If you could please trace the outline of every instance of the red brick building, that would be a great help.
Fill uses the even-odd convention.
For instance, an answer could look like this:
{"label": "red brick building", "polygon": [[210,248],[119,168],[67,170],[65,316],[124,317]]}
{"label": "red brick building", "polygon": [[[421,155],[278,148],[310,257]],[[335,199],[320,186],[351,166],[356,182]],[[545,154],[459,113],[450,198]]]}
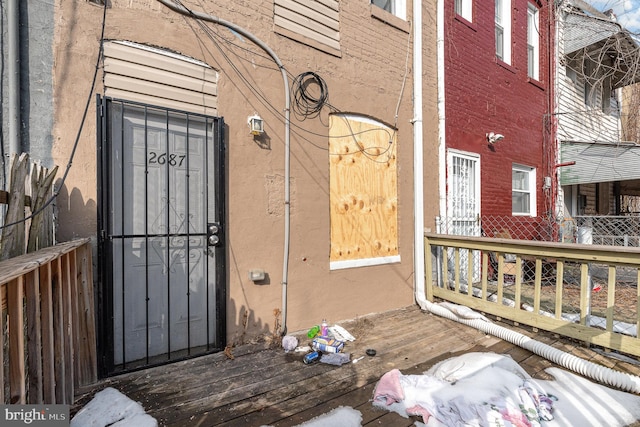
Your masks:
{"label": "red brick building", "polygon": [[472,0],[445,2],[443,43],[441,49],[444,71],[444,96],[445,150],[441,172],[446,174],[446,200],[441,196],[441,210],[449,233],[478,235],[481,231],[488,235],[498,230],[486,220],[479,224],[477,219],[500,216],[516,221],[535,222],[552,212],[554,151],[552,137],[553,126],[548,114],[551,109],[553,82],[550,61],[553,44],[550,16],[552,4],[546,1],[516,0],[498,0],[491,2]]}

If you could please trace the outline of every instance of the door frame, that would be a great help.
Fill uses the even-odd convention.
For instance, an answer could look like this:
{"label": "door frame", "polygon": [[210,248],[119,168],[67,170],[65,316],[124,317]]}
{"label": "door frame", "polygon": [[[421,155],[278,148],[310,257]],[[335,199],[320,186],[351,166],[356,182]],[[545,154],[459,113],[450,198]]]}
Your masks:
{"label": "door frame", "polygon": [[[125,100],[114,99],[97,95],[97,217],[98,233],[97,237],[98,271],[96,294],[98,369],[100,376],[103,377],[165,364],[224,350],[226,343],[226,283],[227,277],[226,231],[226,170],[225,127],[223,118],[210,116]],[[175,357],[169,352],[166,360],[160,361],[156,359],[150,362],[147,356],[147,363],[114,365],[114,338],[113,255],[109,213],[111,212],[110,173],[112,163],[110,145],[111,141],[110,108],[114,103],[130,106],[166,111],[168,116],[172,114],[204,118],[211,123],[211,147],[207,146],[206,150],[212,150],[213,165],[206,165],[208,177],[210,168],[214,170],[213,189],[210,184],[211,177],[205,179],[204,187],[210,190],[215,208],[210,213],[208,201],[203,202],[207,208],[206,229],[207,243],[213,232],[218,239],[218,243],[207,246],[207,254],[214,257],[214,266],[206,270],[207,283],[212,279],[215,285],[213,290],[215,303],[208,307],[207,318],[212,315],[214,328],[209,332],[209,321],[207,321],[206,347],[191,354],[191,348],[187,348],[187,354]]]}

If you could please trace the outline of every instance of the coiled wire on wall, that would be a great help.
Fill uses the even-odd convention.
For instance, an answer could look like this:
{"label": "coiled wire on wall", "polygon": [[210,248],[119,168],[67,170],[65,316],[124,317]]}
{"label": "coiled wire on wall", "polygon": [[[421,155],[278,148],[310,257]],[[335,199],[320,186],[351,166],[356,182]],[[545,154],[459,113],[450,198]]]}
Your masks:
{"label": "coiled wire on wall", "polygon": [[325,81],[315,72],[308,71],[298,75],[292,82],[293,104],[293,108],[297,115],[307,118],[314,118],[319,115],[322,109],[328,100],[328,89]]}

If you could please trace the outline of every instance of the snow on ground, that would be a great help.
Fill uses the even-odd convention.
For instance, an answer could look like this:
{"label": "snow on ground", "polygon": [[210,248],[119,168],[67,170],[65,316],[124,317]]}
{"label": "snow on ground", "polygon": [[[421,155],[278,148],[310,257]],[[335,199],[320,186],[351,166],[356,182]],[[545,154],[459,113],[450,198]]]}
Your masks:
{"label": "snow on ground", "polygon": [[[559,368],[549,368],[545,371],[555,378],[550,381],[526,379],[535,382],[537,389],[554,398],[552,412],[553,420],[539,422],[540,427],[623,427],[640,420],[640,396],[599,385],[575,374]],[[422,393],[426,390],[404,388],[410,404],[424,402],[434,397],[441,398],[443,402],[463,402],[478,403],[499,389],[502,394],[514,386],[514,375],[524,372],[514,361],[507,374],[485,369],[489,366],[509,367],[498,358],[507,357],[491,353],[469,353],[440,363],[422,375],[410,375],[410,384],[432,384],[430,378],[420,378],[431,375],[458,385],[439,390],[431,396]],[[111,387],[96,394],[93,400],[80,410],[71,421],[71,427],[131,427],[157,427],[157,421],[145,412],[141,405]],[[360,427],[362,423],[362,413],[350,407],[343,406],[299,425],[299,427]],[[388,406],[374,404],[382,411],[391,410],[407,418],[407,406],[401,402]],[[415,426],[438,427],[446,426],[431,415],[426,424],[416,421]],[[500,426],[528,426],[513,420],[512,424],[504,421]],[[479,421],[472,426],[488,425]]]}
{"label": "snow on ground", "polygon": [[72,419],[70,423],[70,427],[157,427],[157,422],[154,418],[147,414],[140,404],[132,400],[114,388],[107,388],[97,393],[92,400],[79,411]]}
{"label": "snow on ground", "polygon": [[[358,411],[350,407],[341,406],[329,412],[298,425],[297,427],[360,427],[362,420],[362,414]],[[260,426],[263,427],[270,427],[268,426]]]}

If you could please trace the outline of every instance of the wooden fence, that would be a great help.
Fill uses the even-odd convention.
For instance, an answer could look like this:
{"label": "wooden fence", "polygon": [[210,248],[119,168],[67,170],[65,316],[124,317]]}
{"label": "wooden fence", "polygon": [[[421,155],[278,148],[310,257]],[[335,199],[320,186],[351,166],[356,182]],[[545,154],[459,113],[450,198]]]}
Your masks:
{"label": "wooden fence", "polygon": [[640,357],[640,339],[637,334],[640,327],[640,248],[544,242],[497,238],[471,237],[425,233],[426,296],[431,302],[436,297],[519,323],[550,331],[595,345]]}
{"label": "wooden fence", "polygon": [[91,245],[88,239],[82,239],[56,245],[0,262],[0,295],[2,302],[2,310],[0,344],[0,362],[3,386],[0,390],[0,403],[11,404],[72,404],[74,399],[74,388],[97,381],[96,346]]}
{"label": "wooden fence", "polygon": [[31,164],[27,152],[20,155],[12,155],[10,187],[9,191],[0,190],[0,205],[6,205],[3,227],[0,231],[0,261],[50,246],[54,243],[53,223],[54,223],[53,207],[50,203],[52,195],[52,184],[57,172],[57,165],[51,171],[37,164]]}

